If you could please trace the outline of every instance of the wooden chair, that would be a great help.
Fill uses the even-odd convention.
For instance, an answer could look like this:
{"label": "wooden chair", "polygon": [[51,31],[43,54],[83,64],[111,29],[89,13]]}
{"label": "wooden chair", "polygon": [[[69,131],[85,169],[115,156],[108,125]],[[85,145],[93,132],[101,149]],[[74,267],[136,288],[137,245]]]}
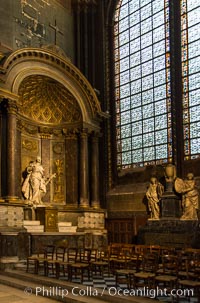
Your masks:
{"label": "wooden chair", "polygon": [[150,253],[154,253],[158,255],[159,258],[161,253],[161,249],[160,245],[150,245],[149,248]]}
{"label": "wooden chair", "polygon": [[[186,275],[183,279],[179,279],[178,282],[178,288],[183,289],[183,290],[186,289],[190,290],[190,294],[189,292],[187,293],[185,292],[184,296],[188,296],[188,297],[192,296],[193,297],[197,297],[198,302],[200,302],[200,254],[198,255],[194,254],[193,256],[188,257],[185,261]],[[193,291],[192,295],[191,292],[191,291]]]}
{"label": "wooden chair", "polygon": [[121,246],[121,250],[119,250],[117,257],[112,259],[113,268],[114,274],[116,270],[120,269],[124,269],[128,268],[128,263],[132,262],[131,261],[132,249],[132,247],[127,247],[123,246],[122,248]]}
{"label": "wooden chair", "polygon": [[95,257],[95,259],[90,261],[91,267],[91,271],[93,276],[93,272],[96,276],[98,272],[102,277],[104,273],[104,272],[108,272],[108,275],[110,275],[110,269],[109,262],[108,253],[107,249],[103,248],[102,249],[96,250]]}
{"label": "wooden chair", "polygon": [[[159,287],[161,289],[165,289],[168,294],[171,295],[171,290],[173,289],[177,289],[178,274],[179,266],[179,260],[178,256],[174,255],[163,255],[162,258],[162,267],[157,271],[155,279],[155,286]],[[172,300],[175,300],[175,298],[176,297],[172,296]]]}
{"label": "wooden chair", "polygon": [[46,275],[48,276],[50,272],[54,275],[55,274],[56,274],[56,278],[58,273],[57,267],[59,263],[59,262],[63,262],[64,260],[66,247],[60,246],[59,246],[55,248],[55,251],[54,258],[46,261]]}
{"label": "wooden chair", "polygon": [[62,273],[64,277],[66,277],[66,273],[68,278],[69,282],[71,279],[71,274],[72,276],[71,269],[71,265],[77,262],[78,252],[76,248],[66,248],[65,252],[64,259],[65,260],[56,262],[56,278],[59,279],[61,274]]}
{"label": "wooden chair", "polygon": [[26,271],[29,272],[30,265],[32,264],[34,267],[34,273],[37,274],[38,274],[40,266],[41,267],[42,267],[44,271],[44,275],[48,274],[47,273],[46,268],[46,263],[48,260],[52,260],[54,255],[55,246],[53,245],[47,245],[43,250],[43,252],[35,255],[29,256],[27,259],[27,267]]}
{"label": "wooden chair", "polygon": [[133,282],[133,286],[136,290],[136,288],[145,287],[154,288],[154,281],[158,267],[158,258],[157,254],[147,253],[145,253],[142,258],[141,268],[139,268],[139,271],[134,274],[132,284]]}
{"label": "wooden chair", "polygon": [[121,284],[126,284],[129,289],[133,283],[132,283],[134,275],[138,270],[140,262],[139,259],[139,255],[133,251],[130,256],[130,260],[129,261],[125,266],[124,268],[117,269],[115,272],[115,277],[116,287],[117,287]]}
{"label": "wooden chair", "polygon": [[72,280],[73,275],[74,275],[76,279],[78,275],[79,276],[80,276],[81,283],[83,283],[83,278],[85,271],[87,274],[88,280],[90,280],[90,264],[91,250],[89,249],[83,248],[85,249],[80,249],[78,252],[78,257],[76,262],[70,264],[70,269],[71,273],[70,274]]}

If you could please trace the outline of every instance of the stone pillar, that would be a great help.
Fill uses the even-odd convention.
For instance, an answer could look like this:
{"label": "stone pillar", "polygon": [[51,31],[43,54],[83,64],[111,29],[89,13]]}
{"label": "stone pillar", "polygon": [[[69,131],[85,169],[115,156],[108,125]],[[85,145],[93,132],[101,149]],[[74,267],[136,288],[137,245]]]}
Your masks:
{"label": "stone pillar", "polygon": [[66,145],[66,158],[65,156],[66,164],[66,202],[68,206],[77,207],[78,205],[78,139],[76,134],[68,134],[65,139]]}
{"label": "stone pillar", "polygon": [[[1,173],[2,167],[1,168],[2,157],[2,141],[3,137],[2,132],[2,114],[0,110],[0,171]],[[0,173],[0,202],[5,202],[3,201],[5,200],[1,199],[2,195],[2,176],[1,176],[2,174]]]}
{"label": "stone pillar", "polygon": [[92,179],[91,186],[91,203],[93,208],[100,208],[99,195],[99,139],[97,134],[93,134],[92,138],[91,153],[91,181]]}
{"label": "stone pillar", "polygon": [[20,184],[16,184],[17,176],[18,175],[17,168],[17,164],[19,160],[20,155],[16,152],[17,150],[17,119],[16,121],[17,108],[16,101],[8,99],[4,100],[4,108],[6,112],[6,130],[7,130],[6,134],[7,138],[6,151],[7,175],[7,193],[5,199],[9,201],[9,202],[13,202],[20,199],[17,195],[17,185],[20,186]]}
{"label": "stone pillar", "polygon": [[80,207],[89,207],[89,189],[88,182],[89,184],[88,176],[89,178],[88,171],[88,135],[87,130],[83,130],[80,135]]}

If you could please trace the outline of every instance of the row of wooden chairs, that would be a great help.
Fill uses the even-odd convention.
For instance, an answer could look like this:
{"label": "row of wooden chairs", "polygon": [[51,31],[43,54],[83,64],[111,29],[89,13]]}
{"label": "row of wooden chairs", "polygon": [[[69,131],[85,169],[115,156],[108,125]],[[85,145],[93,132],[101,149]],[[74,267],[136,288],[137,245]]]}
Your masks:
{"label": "row of wooden chairs", "polygon": [[27,271],[28,273],[32,264],[35,274],[38,274],[41,268],[43,271],[44,275],[48,276],[48,275],[52,274],[59,278],[61,274],[67,277],[70,282],[73,276],[77,277],[79,275],[82,283],[84,274],[86,271],[88,279],[90,279],[90,272],[99,272],[102,274],[105,268],[108,267],[108,261],[104,260],[105,254],[102,254],[103,250],[101,251],[93,249],[81,248],[79,249],[62,246],[56,246],[49,245],[45,247],[43,253],[31,256],[27,258]]}
{"label": "row of wooden chairs", "polygon": [[149,289],[155,289],[156,287],[163,288],[170,293],[172,289],[184,289],[186,288],[194,290],[195,294],[200,302],[200,250],[190,248],[181,250],[172,249],[170,248],[167,252],[166,247],[161,254],[162,248],[159,250],[151,252],[147,250],[141,254],[134,251],[126,263],[126,267],[120,268],[116,268],[115,272],[116,278],[116,288],[122,282],[127,284],[128,288],[138,289],[145,286],[149,287]]}
{"label": "row of wooden chairs", "polygon": [[163,247],[156,245],[125,245],[114,243],[105,248],[99,249],[78,249],[61,246],[56,247],[51,245],[46,247],[42,255],[31,256],[27,258],[27,271],[29,271],[31,262],[33,264],[34,272],[38,273],[41,267],[47,276],[53,273],[58,279],[62,275],[66,277],[70,282],[74,277],[80,276],[81,284],[83,281],[83,276],[86,272],[88,278],[98,273],[102,275],[104,272],[113,273],[116,277],[116,288],[121,282],[126,283],[128,288],[139,288],[142,286],[147,286],[154,289],[157,286],[163,286],[167,289],[191,287],[196,293],[199,298],[200,280],[200,250],[190,248],[181,250],[170,247]]}

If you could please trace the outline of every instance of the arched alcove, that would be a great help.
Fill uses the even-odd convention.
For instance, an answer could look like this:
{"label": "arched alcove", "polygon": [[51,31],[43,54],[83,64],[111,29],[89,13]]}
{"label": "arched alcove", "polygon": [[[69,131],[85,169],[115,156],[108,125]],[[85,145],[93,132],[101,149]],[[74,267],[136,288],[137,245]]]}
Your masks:
{"label": "arched alcove", "polygon": [[[2,65],[0,94],[2,101],[2,114],[5,118],[1,130],[6,133],[7,141],[2,146],[1,152],[4,159],[4,152],[8,154],[6,161],[8,169],[12,171],[11,176],[7,171],[6,181],[2,183],[2,196],[9,197],[8,200],[23,198],[20,187],[23,180],[23,172],[30,161],[34,161],[37,155],[41,156],[47,179],[55,172],[58,177],[52,182],[43,202],[53,205],[66,205],[86,207],[97,205],[99,206],[98,187],[98,156],[96,145],[96,140],[100,131],[100,124],[102,113],[99,101],[91,85],[76,67],[55,47],[48,47],[48,49],[27,48],[18,50],[8,56]],[[94,185],[89,184],[89,178],[94,178]]]}

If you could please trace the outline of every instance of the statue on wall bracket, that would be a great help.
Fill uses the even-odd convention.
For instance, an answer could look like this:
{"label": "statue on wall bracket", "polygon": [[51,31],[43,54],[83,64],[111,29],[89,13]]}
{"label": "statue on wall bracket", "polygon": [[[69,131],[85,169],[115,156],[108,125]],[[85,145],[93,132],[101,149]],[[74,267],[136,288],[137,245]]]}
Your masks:
{"label": "statue on wall bracket", "polygon": [[39,157],[38,155],[35,161],[30,161],[30,162],[26,169],[26,177],[22,185],[22,192],[24,197],[28,202],[31,206],[36,207],[39,205],[43,205],[42,198],[42,196],[46,194],[47,190],[46,187],[48,183],[52,180],[52,178],[56,177],[55,173],[51,175],[49,179],[46,179],[44,175],[44,169],[41,163],[42,163],[40,155]]}
{"label": "statue on wall bracket", "polygon": [[176,192],[182,195],[182,205],[183,213],[180,219],[181,220],[198,220],[199,200],[199,194],[194,177],[193,173],[188,173],[186,179],[184,180],[180,178],[176,178],[174,185]]}

